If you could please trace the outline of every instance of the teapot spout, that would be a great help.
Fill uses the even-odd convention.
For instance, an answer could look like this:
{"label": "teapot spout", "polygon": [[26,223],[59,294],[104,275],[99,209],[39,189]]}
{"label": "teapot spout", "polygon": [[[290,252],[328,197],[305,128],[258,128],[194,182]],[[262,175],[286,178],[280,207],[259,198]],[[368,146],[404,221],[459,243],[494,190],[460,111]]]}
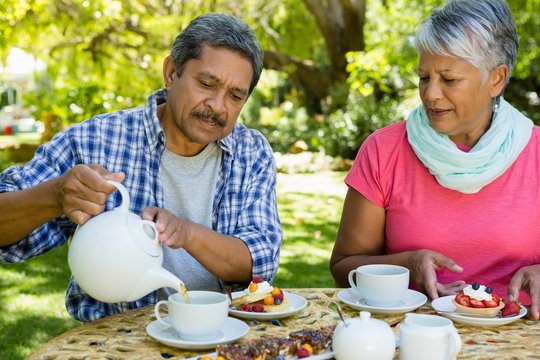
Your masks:
{"label": "teapot spout", "polygon": [[153,291],[164,287],[168,287],[182,293],[181,287],[185,286],[183,281],[170,272],[159,266],[155,266],[148,270],[138,282],[137,286],[133,290],[130,295],[130,299],[126,301],[134,301],[148,294]]}

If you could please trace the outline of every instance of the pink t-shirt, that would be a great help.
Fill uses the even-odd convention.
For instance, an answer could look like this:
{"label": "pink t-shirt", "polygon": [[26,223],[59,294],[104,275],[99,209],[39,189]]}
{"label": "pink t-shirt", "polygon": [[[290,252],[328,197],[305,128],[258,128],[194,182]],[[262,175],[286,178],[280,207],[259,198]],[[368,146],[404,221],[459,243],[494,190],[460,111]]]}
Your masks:
{"label": "pink t-shirt", "polygon": [[[512,166],[502,175],[475,194],[465,194],[442,187],[419,160],[408,142],[404,121],[381,129],[369,136],[360,148],[353,166],[345,179],[346,184],[355,189],[372,202],[386,210],[386,252],[390,254],[419,249],[430,249],[441,253],[451,258],[464,268],[463,273],[455,274],[443,269],[437,274],[439,282],[444,283],[460,280],[470,283],[477,281],[493,288],[496,294],[506,297],[508,285],[514,273],[523,266],[540,263],[540,127],[535,126],[530,141]],[[522,292],[520,300],[527,304],[531,300]]]}

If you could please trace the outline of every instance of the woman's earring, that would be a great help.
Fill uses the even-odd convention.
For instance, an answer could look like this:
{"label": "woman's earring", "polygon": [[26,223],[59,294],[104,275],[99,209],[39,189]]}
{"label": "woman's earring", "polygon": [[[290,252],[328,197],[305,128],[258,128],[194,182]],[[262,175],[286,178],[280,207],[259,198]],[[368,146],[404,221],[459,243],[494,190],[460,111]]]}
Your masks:
{"label": "woman's earring", "polygon": [[499,100],[500,99],[496,98],[493,106],[493,113],[496,113],[498,111],[499,105]]}

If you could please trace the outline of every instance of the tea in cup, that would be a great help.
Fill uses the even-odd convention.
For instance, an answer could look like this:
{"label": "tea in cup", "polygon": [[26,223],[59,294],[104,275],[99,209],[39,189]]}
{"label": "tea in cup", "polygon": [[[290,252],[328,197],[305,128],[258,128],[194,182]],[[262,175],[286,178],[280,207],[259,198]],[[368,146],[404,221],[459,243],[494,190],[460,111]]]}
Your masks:
{"label": "tea in cup", "polygon": [[[186,303],[184,294],[176,293],[169,296],[167,300],[163,300],[156,303],[154,311],[158,322],[165,326],[174,328],[182,339],[194,341],[206,341],[218,338],[220,329],[224,324],[228,316],[228,311],[229,301],[227,295],[216,292],[208,291],[187,291],[187,297],[190,301]],[[168,318],[163,318],[160,313],[160,307],[167,304],[168,310]]]}
{"label": "tea in cup", "polygon": [[350,271],[348,277],[349,283],[356,294],[362,297],[367,305],[379,307],[391,307],[399,305],[408,288],[409,282],[409,270],[401,266],[386,264],[372,264],[362,266]]}
{"label": "tea in cup", "polygon": [[455,359],[461,348],[462,342],[458,333],[451,320],[440,316],[423,314],[408,313],[400,326],[400,334],[399,339],[400,345],[400,360],[451,360]]}

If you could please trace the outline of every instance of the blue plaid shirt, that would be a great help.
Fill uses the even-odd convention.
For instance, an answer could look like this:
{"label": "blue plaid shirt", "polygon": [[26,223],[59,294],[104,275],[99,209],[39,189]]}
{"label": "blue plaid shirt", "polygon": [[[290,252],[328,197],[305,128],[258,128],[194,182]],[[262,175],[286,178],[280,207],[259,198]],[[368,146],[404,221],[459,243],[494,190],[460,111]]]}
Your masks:
{"label": "blue plaid shirt", "polygon": [[[60,176],[77,164],[100,164],[111,172],[124,172],[127,176],[123,183],[129,191],[131,211],[139,215],[146,206],[164,206],[162,185],[159,176],[160,159],[165,148],[165,136],[156,114],[157,105],[166,101],[167,93],[164,88],[150,95],[146,106],[100,115],[71,127],[64,132],[57,134],[50,142],[39,147],[33,159],[24,166],[10,167],[0,174],[0,192],[13,191],[30,188],[50,179]],[[283,236],[276,203],[276,170],[272,150],[266,139],[258,132],[237,123],[232,133],[216,143],[223,151],[223,160],[216,187],[212,213],[212,228],[217,232],[242,239],[250,250],[253,263],[252,274],[271,281],[278,270],[280,248]],[[14,263],[36,256],[65,243],[75,230],[76,225],[63,215],[36,229],[18,243],[0,249],[0,261]],[[99,302],[86,294],[72,278],[66,292],[66,308],[73,317],[82,321],[90,321],[119,312],[152,304],[158,300],[156,291],[136,301],[112,304]],[[121,204],[120,192],[115,192],[108,199],[105,210],[110,210]]]}

